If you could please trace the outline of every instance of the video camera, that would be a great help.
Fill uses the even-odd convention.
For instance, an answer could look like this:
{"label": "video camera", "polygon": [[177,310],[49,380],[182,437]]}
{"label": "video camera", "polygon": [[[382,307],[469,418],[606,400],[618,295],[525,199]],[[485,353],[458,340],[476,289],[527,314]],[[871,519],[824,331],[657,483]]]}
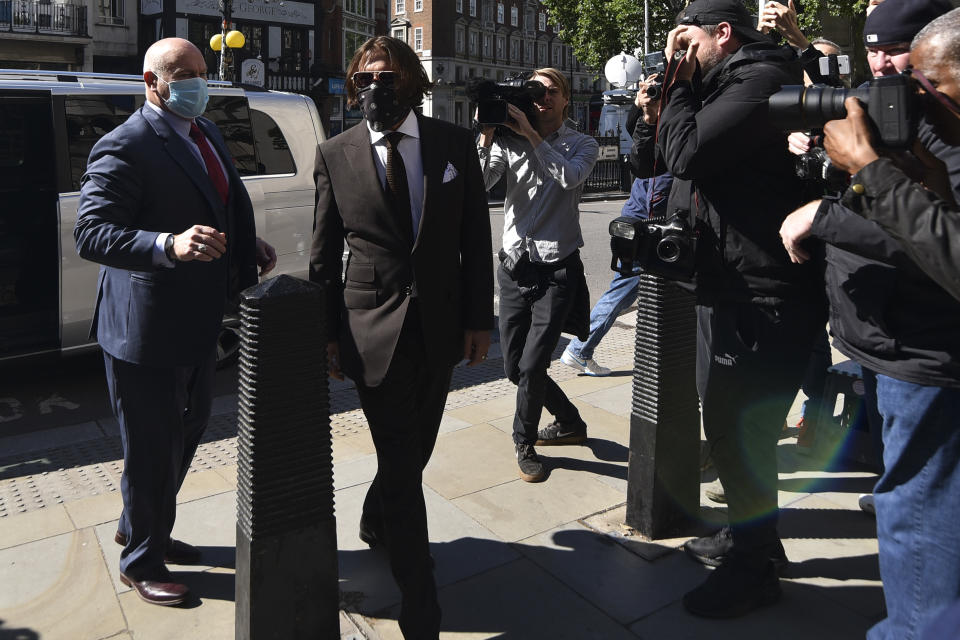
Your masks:
{"label": "video camera", "polygon": [[521,110],[533,125],[539,115],[534,103],[542,99],[546,91],[545,86],[537,80],[527,80],[524,74],[516,74],[499,83],[484,79],[470,83],[467,88],[467,94],[471,100],[477,104],[477,122],[482,125],[501,125],[511,120],[508,114],[508,104],[512,104]]}
{"label": "video camera", "polygon": [[864,87],[851,89],[814,85],[808,87],[791,85],[785,86],[769,98],[769,114],[772,122],[786,131],[801,131],[822,128],[827,121],[845,118],[847,114],[844,102],[847,97],[855,97],[865,104],[870,119],[876,127],[881,143],[888,148],[903,149],[910,147],[916,135],[921,108],[919,94],[906,74],[875,77]]}
{"label": "video camera", "polygon": [[643,56],[643,61],[644,79],[653,74],[658,74],[658,80],[646,88],[646,93],[649,98],[655,101],[659,99],[662,94],[663,88],[663,82],[666,64],[664,52],[653,52]]}
{"label": "video camera", "polygon": [[653,273],[670,279],[689,282],[694,275],[697,242],[700,234],[698,229],[690,225],[684,212],[677,212],[669,216],[644,219],[622,216],[611,221],[609,225],[612,255],[611,269],[625,276],[635,275],[640,271]]}

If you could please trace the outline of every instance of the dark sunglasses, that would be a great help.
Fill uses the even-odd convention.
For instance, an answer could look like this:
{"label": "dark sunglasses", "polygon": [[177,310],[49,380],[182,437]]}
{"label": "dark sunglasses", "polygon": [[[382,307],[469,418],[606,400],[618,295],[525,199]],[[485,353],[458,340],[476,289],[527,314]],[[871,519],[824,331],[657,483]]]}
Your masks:
{"label": "dark sunglasses", "polygon": [[375,81],[386,86],[394,86],[397,78],[398,74],[392,71],[379,71],[373,72],[363,71],[361,72],[355,72],[352,77],[354,85],[357,89],[364,89],[372,85]]}

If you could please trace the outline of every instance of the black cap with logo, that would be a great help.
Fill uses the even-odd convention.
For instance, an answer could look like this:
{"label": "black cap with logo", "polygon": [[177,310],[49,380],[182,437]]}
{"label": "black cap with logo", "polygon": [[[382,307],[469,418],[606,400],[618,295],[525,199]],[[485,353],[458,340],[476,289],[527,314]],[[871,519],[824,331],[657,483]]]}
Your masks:
{"label": "black cap with logo", "polygon": [[916,34],[929,22],[952,9],[950,0],[886,0],[877,6],[866,19],[863,31],[864,43],[867,47],[878,47],[902,43],[910,43]]}

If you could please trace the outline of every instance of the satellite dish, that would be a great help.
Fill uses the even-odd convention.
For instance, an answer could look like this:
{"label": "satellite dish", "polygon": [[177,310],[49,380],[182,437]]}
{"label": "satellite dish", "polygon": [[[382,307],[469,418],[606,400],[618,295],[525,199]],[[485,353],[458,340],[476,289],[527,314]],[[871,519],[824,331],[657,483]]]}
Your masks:
{"label": "satellite dish", "polygon": [[605,77],[612,85],[618,88],[625,88],[630,85],[638,83],[642,75],[643,67],[640,61],[635,57],[626,53],[622,53],[611,58],[606,62],[604,70]]}

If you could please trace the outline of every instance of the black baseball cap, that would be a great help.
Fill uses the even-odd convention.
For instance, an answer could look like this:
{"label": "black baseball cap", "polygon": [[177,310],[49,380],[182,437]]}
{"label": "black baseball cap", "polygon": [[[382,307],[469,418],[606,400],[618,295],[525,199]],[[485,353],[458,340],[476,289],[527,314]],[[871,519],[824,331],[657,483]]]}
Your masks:
{"label": "black baseball cap", "polygon": [[769,38],[761,32],[756,29],[756,21],[744,5],[738,0],[694,0],[685,9],[677,21],[677,25],[692,25],[696,26],[715,25],[724,22],[729,23],[742,43],[755,42],[770,42]]}
{"label": "black baseball cap", "polygon": [[949,0],[887,0],[876,6],[866,19],[863,31],[865,47],[877,47],[903,43],[910,43],[918,32],[932,20],[950,11],[953,7]]}

